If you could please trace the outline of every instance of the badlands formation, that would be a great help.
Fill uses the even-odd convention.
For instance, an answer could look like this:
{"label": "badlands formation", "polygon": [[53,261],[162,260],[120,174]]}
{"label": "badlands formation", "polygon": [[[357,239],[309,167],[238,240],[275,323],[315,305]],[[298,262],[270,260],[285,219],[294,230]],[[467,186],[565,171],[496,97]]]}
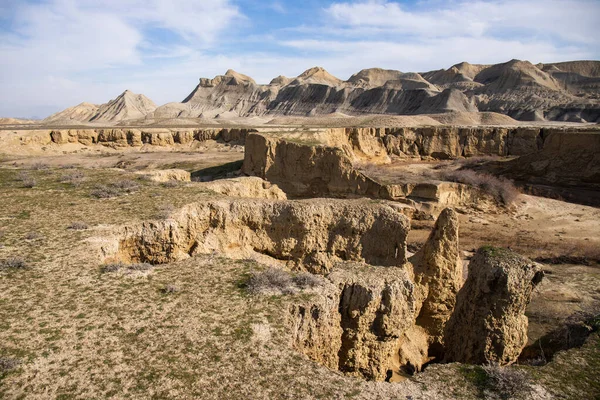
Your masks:
{"label": "badlands formation", "polygon": [[516,60],[496,65],[457,64],[449,69],[417,74],[377,69],[364,70],[343,81],[316,67],[295,78],[277,77],[267,86],[233,71],[201,82],[183,102],[158,106],[144,96],[127,91],[104,105],[83,103],[39,121],[2,119],[0,132],[0,398],[312,398],[508,399],[597,398],[600,394],[600,294],[600,159],[599,96],[600,62],[584,61],[538,65]]}

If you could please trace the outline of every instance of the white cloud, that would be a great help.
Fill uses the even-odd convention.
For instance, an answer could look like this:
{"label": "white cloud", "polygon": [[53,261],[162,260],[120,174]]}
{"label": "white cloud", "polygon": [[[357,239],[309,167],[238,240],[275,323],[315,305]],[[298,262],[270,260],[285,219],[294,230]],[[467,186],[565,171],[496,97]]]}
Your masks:
{"label": "white cloud", "polygon": [[423,38],[444,37],[459,35],[476,37],[509,33],[512,37],[519,32],[528,32],[545,36],[552,35],[564,40],[588,43],[596,43],[600,28],[598,17],[600,13],[600,2],[593,0],[504,0],[482,1],[463,0],[456,2],[425,2],[428,7],[421,6],[415,10],[404,9],[399,3],[375,1],[352,3],[336,3],[325,9],[326,13],[338,27],[350,27],[363,34],[355,28],[385,30]]}
{"label": "white cloud", "polygon": [[[189,59],[199,50],[214,45],[222,33],[230,28],[234,21],[242,17],[238,9],[227,0],[186,1],[182,0],[52,0],[42,3],[13,2],[4,4],[1,9],[11,16],[12,31],[0,32],[0,115],[42,116],[82,101],[105,102],[127,88],[135,89],[129,82],[139,82],[136,75],[154,68],[155,61]],[[183,40],[170,46],[158,46],[144,36],[146,28],[162,28],[178,34]],[[141,90],[153,85],[146,81],[144,85],[136,85]]]}

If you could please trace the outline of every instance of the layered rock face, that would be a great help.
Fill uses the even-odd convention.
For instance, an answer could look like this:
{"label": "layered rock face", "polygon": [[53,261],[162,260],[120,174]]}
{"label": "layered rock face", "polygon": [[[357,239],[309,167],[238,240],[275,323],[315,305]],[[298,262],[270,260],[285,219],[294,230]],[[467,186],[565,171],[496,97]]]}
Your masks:
{"label": "layered rock face", "polygon": [[251,128],[235,129],[230,128],[200,129],[180,129],[176,128],[166,129],[157,128],[139,129],[116,128],[114,129],[60,129],[47,131],[52,143],[60,144],[77,143],[88,146],[94,144],[99,144],[114,147],[134,147],[146,145],[165,146],[178,144],[187,145],[195,141],[200,142],[211,140],[223,141],[229,143],[244,144],[245,138],[248,133],[257,131]]}
{"label": "layered rock face", "polygon": [[468,279],[458,295],[455,309],[446,326],[444,335],[445,341],[445,360],[477,364],[494,364],[505,365],[515,362],[527,342],[528,319],[524,314],[533,290],[543,277],[543,272],[529,260],[505,249],[481,248],[471,261]]}
{"label": "layered rock face", "polygon": [[312,196],[326,193],[335,194],[352,194],[375,195],[379,192],[381,185],[365,176],[353,168],[351,154],[343,148],[310,145],[277,139],[261,134],[252,134],[247,137],[245,156],[242,172],[247,175],[260,177],[275,183],[287,193],[298,196]]}
{"label": "layered rock face", "polygon": [[335,262],[342,260],[363,261],[374,265],[401,266],[406,262],[405,246],[409,225],[408,219],[395,209],[362,202],[340,201],[333,204],[325,200],[299,201],[266,201],[242,199],[213,201],[188,205],[167,221],[144,223],[136,226],[126,227],[118,234],[118,242],[104,249],[106,257],[125,262],[146,262],[154,264],[165,263],[185,258],[195,254],[208,254],[215,251],[241,256],[245,254],[260,253],[288,262],[291,267],[317,272],[329,271]]}

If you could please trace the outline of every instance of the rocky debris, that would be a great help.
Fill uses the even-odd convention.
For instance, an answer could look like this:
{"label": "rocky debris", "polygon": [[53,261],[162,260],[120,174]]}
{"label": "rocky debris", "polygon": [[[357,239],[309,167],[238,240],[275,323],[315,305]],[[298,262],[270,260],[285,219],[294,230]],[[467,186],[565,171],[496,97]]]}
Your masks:
{"label": "rocky debris", "polygon": [[184,170],[178,169],[168,169],[166,170],[146,170],[138,171],[135,173],[145,177],[149,180],[155,182],[191,182],[191,176],[190,172]]}
{"label": "rocky debris", "polygon": [[539,284],[543,277],[543,273],[533,262],[509,250],[489,247],[480,248],[469,264],[469,274],[467,280],[457,297],[455,309],[446,326],[444,335],[445,345],[445,360],[476,364],[490,364],[507,365],[516,361],[527,342],[527,334],[528,320],[524,313],[527,305],[531,299],[533,289]]}
{"label": "rocky debris", "polygon": [[457,295],[463,284],[463,268],[459,246],[459,225],[458,214],[453,209],[447,208],[441,212],[428,239],[419,252],[410,258],[410,262],[414,265],[415,283],[423,287],[425,292],[425,297],[422,304],[421,310],[416,322],[428,335],[430,348],[429,352],[439,357],[443,352],[444,342],[443,344],[444,328],[454,309]]}
{"label": "rocky debris", "polygon": [[103,248],[104,258],[111,262],[120,261],[129,263],[144,262],[155,264],[165,263],[183,259],[196,254],[209,254],[216,251],[241,257],[260,253],[285,262],[291,267],[316,273],[324,273],[330,270],[335,262],[343,260],[366,262],[373,265],[392,266],[402,266],[406,261],[406,238],[409,228],[409,221],[403,214],[391,207],[362,201],[337,201],[333,203],[324,199],[305,201],[217,200],[188,205],[165,221],[150,222],[120,228],[113,243]]}
{"label": "rocky debris", "polygon": [[286,194],[276,185],[257,177],[241,177],[238,178],[218,180],[202,184],[208,189],[214,192],[230,197],[237,197],[263,199],[287,200]]}

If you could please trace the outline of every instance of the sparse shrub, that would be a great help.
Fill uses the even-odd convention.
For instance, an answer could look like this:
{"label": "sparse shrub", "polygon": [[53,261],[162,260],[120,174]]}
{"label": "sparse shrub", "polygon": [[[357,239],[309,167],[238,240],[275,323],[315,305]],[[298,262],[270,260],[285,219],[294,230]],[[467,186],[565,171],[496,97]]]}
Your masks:
{"label": "sparse shrub", "polygon": [[77,221],[73,222],[68,226],[68,229],[73,230],[87,230],[89,227],[85,222]]}
{"label": "sparse shrub", "polygon": [[22,187],[27,188],[32,188],[36,186],[37,186],[37,182],[34,177],[33,177],[29,174],[27,172],[21,171],[17,176],[17,180],[21,181],[22,185]]}
{"label": "sparse shrub", "polygon": [[134,263],[136,264],[131,264],[127,266],[127,270],[132,271],[145,272],[151,270],[154,266],[148,263]]}
{"label": "sparse shrub", "polygon": [[480,173],[470,170],[456,170],[442,173],[444,179],[452,181],[466,184],[477,187],[490,194],[507,205],[512,203],[519,197],[519,192],[511,181],[505,178],[495,176],[485,173]]}
{"label": "sparse shrub", "polygon": [[298,287],[302,289],[307,288],[313,288],[318,286],[321,284],[321,280],[316,276],[310,273],[303,272],[297,275],[292,278],[293,283]]}
{"label": "sparse shrub", "polygon": [[98,185],[90,194],[91,196],[99,199],[103,199],[116,197],[122,194],[118,189],[104,185]]}
{"label": "sparse shrub", "polygon": [[62,175],[60,181],[61,183],[65,183],[70,184],[77,187],[81,185],[81,184],[85,179],[85,175],[82,171],[76,170]]}
{"label": "sparse shrub", "polygon": [[19,360],[11,358],[4,357],[0,357],[0,376],[1,376],[6,373],[17,368],[18,368],[21,363]]}
{"label": "sparse shrub", "polygon": [[101,273],[114,273],[123,270],[131,272],[136,272],[134,271],[143,272],[150,271],[153,267],[153,265],[147,263],[143,263],[125,264],[120,262],[118,263],[114,263],[106,264],[101,267]]}
{"label": "sparse shrub", "polygon": [[119,196],[126,193],[131,193],[139,189],[139,185],[135,181],[129,180],[119,180],[121,181],[114,182],[107,185],[97,185],[95,189],[90,193],[92,197],[101,198],[110,198]]}
{"label": "sparse shrub", "polygon": [[246,286],[248,291],[254,294],[273,291],[278,291],[284,294],[288,294],[293,292],[293,283],[291,275],[287,272],[276,268],[270,268],[261,272],[253,273],[249,279]]}
{"label": "sparse shrub", "polygon": [[178,292],[179,290],[180,289],[176,286],[172,284],[167,284],[169,285],[166,285],[162,288],[160,290],[161,293],[166,294],[173,294]]}
{"label": "sparse shrub", "polygon": [[123,263],[109,263],[111,264],[106,264],[101,267],[101,272],[104,273],[112,273],[117,272],[126,267]]}
{"label": "sparse shrub", "polygon": [[182,182],[180,181],[171,180],[166,182],[161,183],[161,186],[165,188],[173,188],[178,187],[182,185]]}
{"label": "sparse shrub", "polygon": [[19,257],[11,257],[9,258],[0,260],[0,270],[18,270],[27,269],[28,265],[25,260]]}
{"label": "sparse shrub", "polygon": [[522,371],[511,367],[489,366],[484,366],[483,369],[487,376],[487,385],[489,386],[490,390],[496,393],[503,399],[509,399],[517,397],[526,397],[526,395],[530,390],[525,373]]}
{"label": "sparse shrub", "polygon": [[122,180],[111,183],[111,186],[117,189],[119,189],[127,193],[130,193],[138,189],[139,189],[139,185],[136,181],[124,179],[125,180]]}
{"label": "sparse shrub", "polygon": [[38,162],[31,165],[31,169],[34,170],[45,170],[49,169],[49,166],[46,164]]}
{"label": "sparse shrub", "polygon": [[309,273],[303,273],[293,276],[288,272],[275,268],[270,268],[264,271],[252,273],[246,284],[247,290],[254,294],[277,291],[283,294],[290,294],[302,289],[312,288],[321,285],[321,280],[317,277]]}

